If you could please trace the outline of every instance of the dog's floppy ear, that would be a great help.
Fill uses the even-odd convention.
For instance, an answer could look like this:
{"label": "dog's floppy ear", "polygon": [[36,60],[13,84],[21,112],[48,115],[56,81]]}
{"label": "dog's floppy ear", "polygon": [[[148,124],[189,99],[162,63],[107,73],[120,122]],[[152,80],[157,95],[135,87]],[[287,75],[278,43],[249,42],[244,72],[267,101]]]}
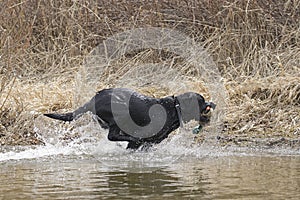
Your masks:
{"label": "dog's floppy ear", "polygon": [[200,119],[200,112],[204,103],[205,103],[204,98],[200,95],[196,93],[190,92],[177,96],[177,98],[179,102],[181,110],[182,118],[185,123],[191,120],[194,120],[199,121]]}

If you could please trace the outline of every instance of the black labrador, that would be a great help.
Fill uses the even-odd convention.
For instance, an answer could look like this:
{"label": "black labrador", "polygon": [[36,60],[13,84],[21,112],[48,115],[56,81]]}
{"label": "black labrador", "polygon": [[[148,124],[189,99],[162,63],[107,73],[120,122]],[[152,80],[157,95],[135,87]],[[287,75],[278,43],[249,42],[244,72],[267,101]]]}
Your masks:
{"label": "black labrador", "polygon": [[148,144],[157,144],[166,138],[167,138],[170,133],[181,126],[182,124],[192,120],[198,121],[200,125],[204,125],[208,123],[210,119],[208,113],[217,106],[211,102],[205,102],[204,98],[200,94],[191,92],[186,93],[176,96],[170,96],[162,98],[154,98],[142,95],[132,90],[124,88],[113,88],[109,89],[105,89],[100,91],[87,103],[73,112],[62,114],[57,114],[53,113],[49,114],[45,114],[45,116],[64,121],[71,121],[79,117],[84,113],[91,112],[96,116],[100,125],[104,128],[109,128],[108,140],[113,141],[128,141],[127,149],[137,149],[143,145]]}

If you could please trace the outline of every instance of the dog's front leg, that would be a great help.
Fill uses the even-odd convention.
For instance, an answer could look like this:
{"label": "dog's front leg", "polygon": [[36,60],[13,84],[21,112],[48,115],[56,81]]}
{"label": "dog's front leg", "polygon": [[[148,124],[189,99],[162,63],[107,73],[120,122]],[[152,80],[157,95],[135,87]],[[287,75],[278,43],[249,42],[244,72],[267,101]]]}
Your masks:
{"label": "dog's front leg", "polygon": [[125,148],[127,149],[131,149],[135,150],[139,148],[140,146],[144,144],[142,140],[138,140],[140,141],[133,142],[133,141],[128,143],[127,147]]}

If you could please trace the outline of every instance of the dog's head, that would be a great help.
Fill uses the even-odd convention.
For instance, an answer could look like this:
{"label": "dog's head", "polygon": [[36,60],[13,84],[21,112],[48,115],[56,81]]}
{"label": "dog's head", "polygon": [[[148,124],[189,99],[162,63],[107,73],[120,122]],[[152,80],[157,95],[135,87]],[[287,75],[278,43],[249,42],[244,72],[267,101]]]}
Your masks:
{"label": "dog's head", "polygon": [[197,93],[189,92],[181,95],[177,96],[177,98],[179,102],[181,110],[183,122],[188,122],[192,120],[200,121],[199,122],[199,124],[203,125],[207,124],[210,120],[211,114],[214,109],[215,109],[216,105],[212,102],[206,102],[203,96]]}

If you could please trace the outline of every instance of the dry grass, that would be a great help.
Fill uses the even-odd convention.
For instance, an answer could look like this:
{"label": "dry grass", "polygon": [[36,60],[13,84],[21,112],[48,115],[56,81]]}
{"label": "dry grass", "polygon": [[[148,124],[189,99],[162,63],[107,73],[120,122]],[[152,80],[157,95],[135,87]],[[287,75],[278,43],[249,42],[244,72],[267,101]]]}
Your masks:
{"label": "dry grass", "polygon": [[[19,1],[1,0],[0,5],[0,139],[1,144],[38,144],[33,127],[35,118],[45,112],[74,108],[78,103],[78,80],[75,75],[79,70],[85,56],[108,36],[137,27],[166,27],[178,30],[194,38],[208,49],[215,61],[221,73],[229,95],[223,134],[246,135],[260,137],[273,136],[299,138],[300,110],[300,6],[300,0],[282,1],[269,0],[233,1],[211,0],[187,1],[148,1],[144,2],[104,1],[85,0],[81,1],[43,1],[37,0]],[[161,62],[169,64],[174,61],[173,55],[146,50],[117,60],[111,63],[111,70],[103,80],[99,88],[117,85],[119,77],[125,74],[140,62],[152,61],[156,63]],[[183,66],[182,76],[189,75],[188,86],[209,96],[201,82],[182,59],[177,59],[174,68],[179,69]],[[168,95],[174,92],[157,85],[137,89],[149,94],[159,96]]]}

